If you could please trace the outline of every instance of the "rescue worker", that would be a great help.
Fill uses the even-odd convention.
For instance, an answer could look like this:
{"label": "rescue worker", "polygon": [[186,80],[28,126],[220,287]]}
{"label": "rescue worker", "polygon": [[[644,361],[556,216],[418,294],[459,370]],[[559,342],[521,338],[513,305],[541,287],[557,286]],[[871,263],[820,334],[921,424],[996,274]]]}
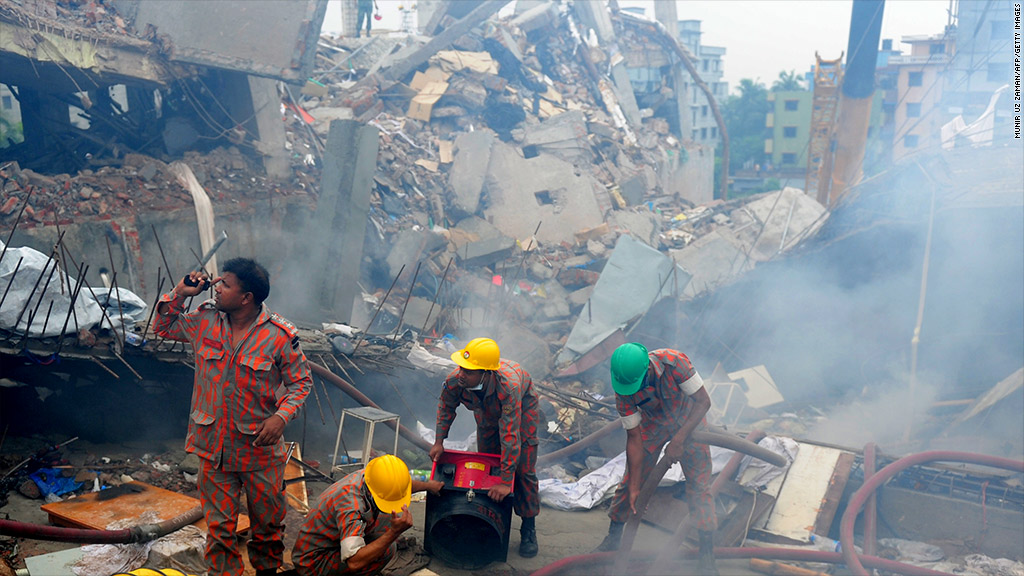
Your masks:
{"label": "rescue worker", "polygon": [[[246,495],[252,535],[248,545],[249,559],[258,576],[274,575],[283,560],[283,524],[286,512],[283,486],[286,456],[282,434],[286,424],[296,416],[311,388],[310,372],[294,325],[269,310],[263,302],[270,292],[269,275],[261,265],[250,259],[235,258],[224,263],[222,275],[212,281],[199,271],[191,273],[160,299],[154,327],[157,336],[192,344],[196,363],[186,450],[200,457],[198,487],[208,531],[205,555],[210,575],[242,575],[244,566],[236,541],[236,525],[242,493]],[[198,295],[210,285],[215,286],[215,298],[186,313],[184,307],[186,298]]]}
{"label": "rescue worker", "polygon": [[532,378],[517,362],[501,358],[498,344],[490,338],[475,338],[450,357],[459,366],[449,374],[444,383],[438,406],[435,441],[428,454],[435,461],[444,453],[443,440],[447,437],[460,403],[474,413],[477,424],[477,443],[479,452],[501,454],[500,477],[502,482],[489,489],[488,496],[499,503],[511,493],[514,481],[514,510],[521,520],[519,555],[527,558],[536,556],[538,552],[535,523],[540,508],[539,485],[536,473],[538,416],[538,399],[532,388]]}
{"label": "rescue worker", "polygon": [[438,481],[424,482],[412,479],[405,463],[395,455],[383,455],[369,461],[365,469],[351,473],[329,487],[320,495],[316,504],[306,516],[292,551],[292,559],[298,576],[324,576],[343,575],[360,576],[378,574],[395,555],[397,539],[414,524],[409,507],[412,493],[427,490],[439,496],[444,483]]}
{"label": "rescue worker", "polygon": [[356,38],[360,37],[361,31],[365,18],[365,23],[366,37],[370,37],[373,17],[373,13],[377,8],[376,0],[357,0],[357,20]]}
{"label": "rescue worker", "polygon": [[692,442],[689,438],[692,431],[702,424],[711,402],[702,379],[685,354],[671,349],[661,349],[650,352],[641,344],[633,342],[620,345],[611,356],[611,379],[616,398],[616,406],[627,434],[625,474],[612,499],[609,514],[611,521],[608,534],[596,551],[610,551],[619,549],[624,525],[631,515],[644,512],[635,508],[644,481],[652,472],[664,445],[666,458],[673,462],[680,462],[686,481],[686,492],[690,514],[696,516],[699,539],[698,571],[705,575],[718,575],[713,550],[713,536],[717,526],[713,498],[710,491],[711,463],[709,446]]}

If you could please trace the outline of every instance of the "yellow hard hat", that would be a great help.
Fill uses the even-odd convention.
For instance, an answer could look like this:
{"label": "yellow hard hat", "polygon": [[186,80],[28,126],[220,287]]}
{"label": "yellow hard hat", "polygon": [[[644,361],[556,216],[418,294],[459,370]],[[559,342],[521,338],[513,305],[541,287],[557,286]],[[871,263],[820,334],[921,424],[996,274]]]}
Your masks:
{"label": "yellow hard hat", "polygon": [[465,369],[472,370],[498,370],[500,366],[500,351],[496,342],[488,338],[476,338],[469,341],[463,349],[452,354],[451,358],[456,364]]}
{"label": "yellow hard hat", "polygon": [[401,512],[403,506],[409,505],[411,498],[411,476],[407,465],[400,459],[393,455],[387,454],[373,459],[368,462],[364,474],[364,479],[378,508],[385,513]]}

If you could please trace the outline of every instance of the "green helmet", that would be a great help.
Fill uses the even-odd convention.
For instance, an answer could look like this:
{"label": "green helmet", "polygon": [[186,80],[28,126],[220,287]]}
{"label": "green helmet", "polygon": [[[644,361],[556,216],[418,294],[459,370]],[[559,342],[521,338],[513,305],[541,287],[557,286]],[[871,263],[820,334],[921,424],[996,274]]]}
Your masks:
{"label": "green helmet", "polygon": [[613,352],[610,363],[612,386],[615,392],[620,395],[630,395],[636,393],[642,386],[649,365],[648,350],[640,343],[633,342],[621,345]]}

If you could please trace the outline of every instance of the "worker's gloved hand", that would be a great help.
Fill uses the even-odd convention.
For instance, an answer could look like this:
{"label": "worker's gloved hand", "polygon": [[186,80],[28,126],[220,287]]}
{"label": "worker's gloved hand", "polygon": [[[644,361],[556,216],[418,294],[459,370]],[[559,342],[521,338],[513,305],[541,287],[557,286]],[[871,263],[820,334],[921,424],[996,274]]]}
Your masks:
{"label": "worker's gloved hand", "polygon": [[404,532],[413,526],[413,517],[407,506],[403,506],[401,513],[391,512],[391,521],[388,530],[391,530],[396,535]]}
{"label": "worker's gloved hand", "polygon": [[489,489],[488,494],[489,497],[496,502],[500,502],[511,493],[511,487],[503,485],[495,485]]}
{"label": "worker's gloved hand", "polygon": [[444,452],[443,439],[435,442],[429,451],[429,456],[432,461],[437,461]]}
{"label": "worker's gloved hand", "polygon": [[284,420],[279,416],[274,414],[260,424],[256,431],[256,437],[253,442],[253,446],[267,446],[276,444],[280,439],[283,433],[285,426]]}

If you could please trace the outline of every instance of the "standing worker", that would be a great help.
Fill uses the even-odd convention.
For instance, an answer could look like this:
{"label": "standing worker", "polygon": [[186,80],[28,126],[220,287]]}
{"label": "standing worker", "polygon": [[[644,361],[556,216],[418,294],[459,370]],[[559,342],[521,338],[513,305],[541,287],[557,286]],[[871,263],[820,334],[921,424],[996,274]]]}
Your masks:
{"label": "standing worker", "polygon": [[363,27],[363,21],[365,17],[365,23],[366,37],[370,37],[373,17],[373,12],[378,9],[376,0],[357,0],[357,23],[356,38],[360,37],[360,33]]}
{"label": "standing worker", "polygon": [[[242,575],[244,567],[236,542],[236,524],[242,492],[246,496],[253,534],[248,546],[249,559],[258,576],[275,575],[283,560],[283,524],[286,512],[283,487],[286,456],[282,434],[286,424],[294,418],[310,390],[311,375],[294,326],[262,304],[270,292],[268,272],[251,259],[234,258],[224,263],[222,276],[210,282],[205,274],[193,271],[160,300],[154,330],[160,337],[192,344],[196,365],[186,449],[200,458],[198,486],[208,530],[205,559],[212,575]],[[198,295],[210,285],[215,286],[215,300],[203,302],[193,312],[184,312],[185,298]],[[285,388],[280,400],[275,396],[282,384]]]}
{"label": "standing worker", "polygon": [[540,507],[538,479],[536,473],[538,412],[538,399],[532,388],[532,378],[518,363],[501,358],[497,342],[487,338],[477,338],[468,342],[465,348],[452,354],[451,358],[458,366],[445,379],[438,406],[435,441],[428,454],[434,462],[444,453],[443,440],[447,437],[460,403],[473,412],[477,423],[477,441],[479,452],[501,454],[500,483],[489,489],[488,496],[499,503],[510,494],[515,483],[514,510],[521,519],[521,537],[519,555],[527,558],[536,556],[538,552],[535,523]]}
{"label": "standing worker", "polygon": [[685,354],[671,349],[661,349],[650,352],[640,343],[626,343],[616,349],[611,358],[611,379],[616,398],[616,406],[627,434],[625,474],[612,500],[609,515],[611,520],[609,532],[596,551],[610,551],[619,549],[624,525],[630,515],[644,512],[635,508],[644,481],[653,471],[662,448],[667,443],[664,456],[672,462],[680,462],[687,483],[686,492],[690,514],[696,516],[699,538],[698,570],[701,575],[718,575],[713,550],[713,536],[717,526],[713,497],[710,491],[711,464],[710,451],[707,445],[694,443],[689,437],[693,430],[703,423],[711,402],[702,379]]}
{"label": "standing worker", "polygon": [[439,495],[444,482],[412,480],[406,464],[394,455],[383,455],[368,462],[366,468],[349,474],[325,490],[307,516],[293,548],[292,559],[298,576],[368,576],[378,574],[395,555],[397,539],[414,524],[409,508],[411,493],[426,490]]}

